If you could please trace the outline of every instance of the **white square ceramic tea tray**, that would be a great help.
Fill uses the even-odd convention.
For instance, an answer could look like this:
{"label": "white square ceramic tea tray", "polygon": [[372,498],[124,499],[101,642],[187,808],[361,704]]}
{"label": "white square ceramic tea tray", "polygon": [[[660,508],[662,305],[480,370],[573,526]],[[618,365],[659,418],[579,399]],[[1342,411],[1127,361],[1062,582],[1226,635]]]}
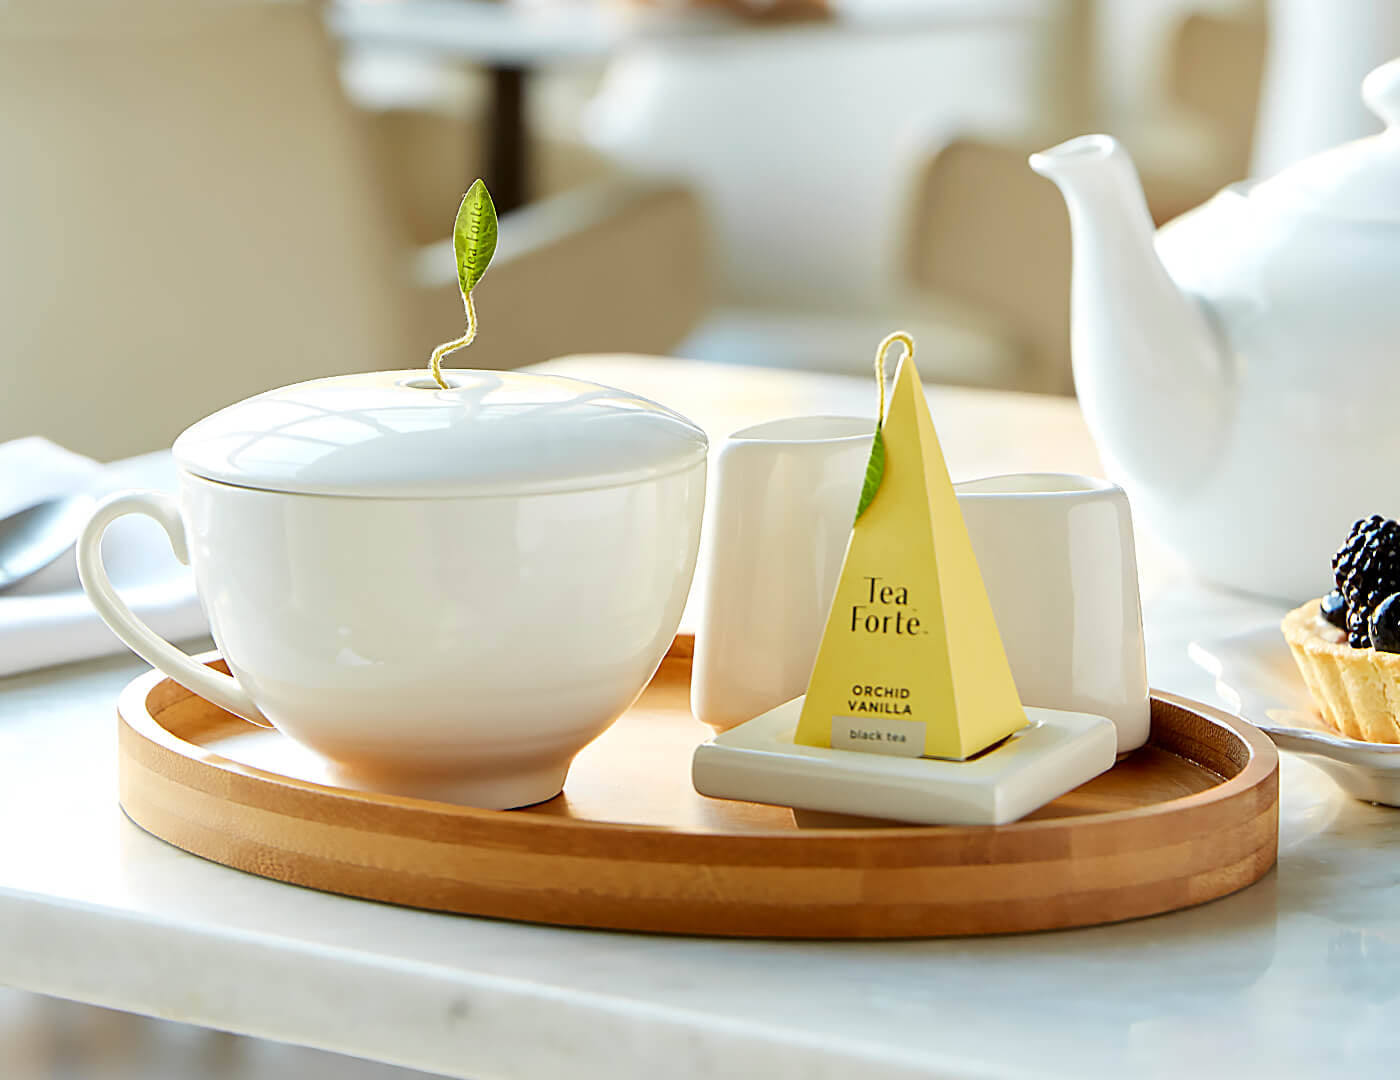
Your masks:
{"label": "white square ceramic tea tray", "polygon": [[1013,822],[1113,767],[1118,738],[1113,722],[1102,716],[1026,707],[1029,724],[995,747],[967,761],[953,761],[801,745],[793,740],[804,697],[799,697],[704,742],[695,750],[691,779],[701,795],[930,825],[1001,825]]}

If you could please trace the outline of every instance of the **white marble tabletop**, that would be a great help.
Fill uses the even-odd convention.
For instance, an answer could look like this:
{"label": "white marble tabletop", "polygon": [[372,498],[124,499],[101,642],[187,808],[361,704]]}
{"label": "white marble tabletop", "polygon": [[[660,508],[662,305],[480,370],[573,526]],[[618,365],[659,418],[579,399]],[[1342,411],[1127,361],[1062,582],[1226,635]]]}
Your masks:
{"label": "white marble tabletop", "polygon": [[[1400,812],[1353,802],[1302,761],[1283,754],[1280,858],[1277,870],[1246,891],[1198,908],[1126,924],[1029,936],[889,943],[817,943],[708,940],[557,929],[412,911],[285,886],[208,863],[151,838],[121,816],[115,796],[114,700],[142,663],[122,657],[0,679],[0,984],[472,1078],[721,1078],[1103,1077],[1391,1075],[1400,1040],[1393,1014],[1400,972]],[[871,412],[864,381],[635,361],[576,361],[563,369],[625,384],[689,411],[716,435],[755,418],[804,411]],[[1028,466],[1092,469],[1092,448],[1070,401],[934,388],[929,395],[955,477]],[[1184,645],[1196,633],[1242,628],[1276,617],[1281,607],[1205,589],[1155,564],[1147,602],[1150,671],[1155,685],[1210,700],[1211,682],[1187,662]]]}

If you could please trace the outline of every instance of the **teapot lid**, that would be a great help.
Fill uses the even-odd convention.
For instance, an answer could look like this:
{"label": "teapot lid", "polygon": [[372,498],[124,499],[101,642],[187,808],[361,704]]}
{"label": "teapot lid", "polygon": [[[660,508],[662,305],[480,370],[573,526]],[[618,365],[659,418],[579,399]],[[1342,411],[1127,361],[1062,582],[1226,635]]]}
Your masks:
{"label": "teapot lid", "polygon": [[679,471],[705,459],[708,438],[694,423],[662,405],[614,388],[552,374],[454,369],[443,371],[450,388],[442,390],[425,370],[380,372],[324,378],[283,387],[233,404],[193,424],[174,441],[173,454],[180,468],[204,478],[236,486],[295,493],[373,497],[439,497],[542,494],[624,485]]}
{"label": "teapot lid", "polygon": [[1275,176],[1257,184],[1249,191],[1249,201],[1283,209],[1304,210],[1361,221],[1400,220],[1400,58],[1372,70],[1363,81],[1361,91],[1364,102],[1387,124],[1384,132],[1337,146],[1290,165]]}

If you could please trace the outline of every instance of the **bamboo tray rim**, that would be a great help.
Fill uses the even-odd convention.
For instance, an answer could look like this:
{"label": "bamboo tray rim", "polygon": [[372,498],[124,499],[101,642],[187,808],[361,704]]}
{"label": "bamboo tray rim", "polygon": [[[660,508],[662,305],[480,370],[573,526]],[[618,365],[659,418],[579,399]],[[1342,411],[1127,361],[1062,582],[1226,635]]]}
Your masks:
{"label": "bamboo tray rim", "polygon": [[[1112,825],[1156,816],[1168,809],[1178,814],[1231,799],[1264,781],[1278,766],[1277,750],[1267,735],[1248,722],[1191,698],[1156,690],[1151,691],[1151,700],[1187,711],[1231,732],[1244,745],[1249,758],[1237,774],[1227,778],[1200,762],[1194,762],[1219,778],[1219,782],[1201,791],[1129,809],[1015,822],[998,826],[883,825],[879,827],[806,827],[799,829],[753,829],[736,836],[648,823],[550,817],[510,810],[491,810],[415,797],[369,792],[302,780],[223,757],[172,733],[157,721],[148,705],[149,696],[163,683],[178,684],[156,668],[130,681],[118,698],[119,719],[142,738],[183,758],[196,760],[203,766],[277,787],[410,814],[427,814],[488,822],[494,827],[634,834],[640,832],[707,843],[782,840],[790,844],[821,843],[832,840],[904,841],[935,832],[941,837],[984,835],[990,831],[1030,832]],[[679,635],[661,664],[690,660],[693,643],[692,635]],[[194,656],[197,662],[216,665],[222,659],[216,650]],[[243,721],[231,717],[230,727]]]}

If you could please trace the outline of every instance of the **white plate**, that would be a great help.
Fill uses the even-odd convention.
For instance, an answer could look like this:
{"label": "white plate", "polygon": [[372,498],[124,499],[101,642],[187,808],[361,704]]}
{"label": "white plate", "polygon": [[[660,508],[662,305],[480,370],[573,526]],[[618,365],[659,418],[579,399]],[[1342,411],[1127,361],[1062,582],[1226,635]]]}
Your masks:
{"label": "white plate", "polygon": [[1114,766],[1118,732],[1113,722],[1102,716],[1026,707],[1029,724],[997,747],[964,763],[795,744],[793,738],[804,697],[799,697],[702,743],[695,752],[692,768],[693,785],[701,795],[929,825],[1001,825],[1016,820]]}
{"label": "white plate", "polygon": [[1190,658],[1216,678],[1217,693],[1234,711],[1269,734],[1279,748],[1299,754],[1330,776],[1345,792],[1364,800],[1400,807],[1400,745],[1371,743],[1347,738],[1329,727],[1316,709],[1277,624],[1270,624],[1229,636],[1196,640],[1188,648]]}

